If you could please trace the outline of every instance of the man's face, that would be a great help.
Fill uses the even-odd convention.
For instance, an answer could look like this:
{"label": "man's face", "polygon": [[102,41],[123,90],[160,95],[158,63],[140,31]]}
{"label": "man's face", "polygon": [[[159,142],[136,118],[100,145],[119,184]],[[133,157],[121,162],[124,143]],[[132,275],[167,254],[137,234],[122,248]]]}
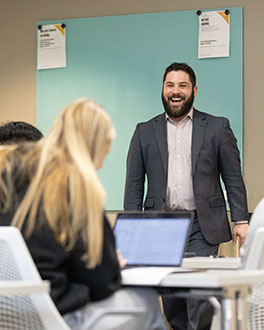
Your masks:
{"label": "man's face", "polygon": [[162,98],[165,111],[171,119],[176,120],[174,121],[179,121],[184,118],[191,108],[193,104],[194,98],[197,93],[197,87],[195,86],[193,87],[188,74],[183,71],[172,71],[167,74],[163,85]]}

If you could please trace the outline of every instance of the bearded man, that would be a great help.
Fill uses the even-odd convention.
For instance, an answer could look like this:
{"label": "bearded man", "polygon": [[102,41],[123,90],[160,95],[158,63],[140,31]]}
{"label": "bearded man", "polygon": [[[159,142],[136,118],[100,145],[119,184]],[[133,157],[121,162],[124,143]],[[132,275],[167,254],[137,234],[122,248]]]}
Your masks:
{"label": "bearded man", "polygon": [[[184,63],[173,63],[166,68],[163,78],[162,99],[165,112],[146,122],[138,124],[131,141],[127,158],[127,169],[124,202],[124,210],[161,210],[171,211],[184,210],[193,211],[195,215],[187,248],[187,252],[195,252],[197,256],[217,255],[219,243],[233,239],[234,244],[239,236],[242,245],[248,229],[248,215],[246,191],[241,172],[240,158],[237,142],[231,129],[227,118],[214,116],[197,110],[192,106],[197,92],[196,77],[192,68]],[[173,329],[209,329],[211,314],[206,312],[203,304],[190,302],[187,312],[183,311],[178,302],[172,304],[172,299],[164,298],[164,311]],[[235,223],[232,234],[227,215],[226,204],[220,178],[222,178],[226,191],[231,213],[231,220]],[[144,190],[145,177],[147,177],[147,188],[146,197]],[[181,316],[175,316],[180,311]]]}

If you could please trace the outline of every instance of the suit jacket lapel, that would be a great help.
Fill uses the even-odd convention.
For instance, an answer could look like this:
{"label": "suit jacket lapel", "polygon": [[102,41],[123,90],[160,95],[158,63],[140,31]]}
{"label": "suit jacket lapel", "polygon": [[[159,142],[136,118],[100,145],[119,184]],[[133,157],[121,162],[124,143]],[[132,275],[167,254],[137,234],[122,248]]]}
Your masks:
{"label": "suit jacket lapel", "polygon": [[195,168],[200,150],[204,136],[205,131],[207,124],[206,118],[205,118],[204,114],[194,109],[193,116],[193,123],[192,144],[191,150],[192,160],[192,173],[194,173]]}
{"label": "suit jacket lapel", "polygon": [[154,133],[158,147],[159,149],[163,164],[165,173],[167,174],[168,164],[168,156],[167,137],[167,127],[166,123],[165,114],[164,114],[155,118],[153,122],[153,127]]}

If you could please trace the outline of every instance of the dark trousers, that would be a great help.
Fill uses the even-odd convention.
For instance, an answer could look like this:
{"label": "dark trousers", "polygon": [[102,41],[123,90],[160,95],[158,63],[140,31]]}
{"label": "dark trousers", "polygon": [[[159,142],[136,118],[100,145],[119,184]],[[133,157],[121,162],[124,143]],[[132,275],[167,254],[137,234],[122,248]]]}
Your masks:
{"label": "dark trousers", "polygon": [[[207,300],[203,300],[191,298],[183,299],[185,298],[177,298],[170,296],[162,296],[164,312],[168,321],[174,330],[209,330],[213,314],[213,308]],[[187,249],[187,252],[195,252],[197,256],[204,256],[215,255],[217,254],[219,245],[212,245],[207,242],[204,237],[201,230],[198,219],[199,218],[195,217],[192,227]]]}

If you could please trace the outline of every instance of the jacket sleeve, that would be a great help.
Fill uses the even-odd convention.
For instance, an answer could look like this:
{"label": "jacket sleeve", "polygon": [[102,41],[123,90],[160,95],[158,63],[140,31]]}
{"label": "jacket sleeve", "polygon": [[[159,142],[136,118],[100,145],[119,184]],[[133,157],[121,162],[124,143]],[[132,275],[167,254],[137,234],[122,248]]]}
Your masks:
{"label": "jacket sleeve", "polygon": [[223,125],[220,149],[219,156],[219,163],[221,175],[226,188],[228,200],[230,206],[231,216],[232,221],[248,220],[248,212],[246,190],[243,179],[241,171],[240,157],[236,139],[230,127],[229,122],[226,118]]}
{"label": "jacket sleeve", "polygon": [[131,140],[129,149],[127,157],[127,161],[126,178],[124,200],[124,210],[142,210],[143,198],[144,194],[145,172],[145,168],[143,158],[143,154],[141,145],[140,140],[140,124],[138,124]]}

